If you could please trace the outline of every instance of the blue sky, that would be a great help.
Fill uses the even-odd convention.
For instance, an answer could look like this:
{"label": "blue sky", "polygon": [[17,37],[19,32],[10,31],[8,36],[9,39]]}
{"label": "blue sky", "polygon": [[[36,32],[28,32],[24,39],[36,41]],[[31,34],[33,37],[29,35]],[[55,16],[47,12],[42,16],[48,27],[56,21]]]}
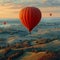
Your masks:
{"label": "blue sky", "polygon": [[14,17],[18,18],[18,15],[21,8],[28,6],[34,6],[40,8],[41,12],[42,10],[43,17],[48,17],[50,16],[48,15],[51,11],[53,14],[53,18],[54,16],[57,17],[55,16],[59,17],[60,13],[60,0],[0,0],[0,18],[16,18]]}

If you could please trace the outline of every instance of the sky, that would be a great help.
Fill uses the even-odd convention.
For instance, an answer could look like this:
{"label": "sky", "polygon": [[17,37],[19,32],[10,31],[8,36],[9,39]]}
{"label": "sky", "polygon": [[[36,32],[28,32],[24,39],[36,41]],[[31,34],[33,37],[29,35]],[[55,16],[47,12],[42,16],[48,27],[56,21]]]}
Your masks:
{"label": "sky", "polygon": [[[0,18],[19,18],[19,13],[21,9],[28,6],[32,6],[37,7],[41,10],[42,14],[42,17],[47,17],[45,18],[52,17],[60,17],[60,0],[0,0]],[[52,13],[52,16],[51,16],[48,14]]]}

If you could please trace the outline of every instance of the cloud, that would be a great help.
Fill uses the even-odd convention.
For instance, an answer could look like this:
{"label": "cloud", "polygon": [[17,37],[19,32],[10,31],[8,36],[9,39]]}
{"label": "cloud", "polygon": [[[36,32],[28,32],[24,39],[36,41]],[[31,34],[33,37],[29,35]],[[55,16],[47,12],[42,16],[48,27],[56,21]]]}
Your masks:
{"label": "cloud", "polygon": [[5,4],[9,3],[18,4],[25,6],[29,6],[28,5],[40,7],[41,6],[60,6],[60,0],[0,0],[0,4]]}
{"label": "cloud", "polygon": [[54,14],[53,15],[52,17],[57,17],[55,16],[60,17],[60,0],[0,0],[0,18],[3,17],[1,18],[6,17],[11,17],[9,18],[14,17],[15,18],[16,17],[17,19],[20,9],[27,6],[34,6],[40,8],[40,9],[42,13],[43,17],[49,17],[49,14],[50,12]]}
{"label": "cloud", "polygon": [[47,0],[46,3],[46,5],[51,6],[60,6],[60,0]]}
{"label": "cloud", "polygon": [[18,11],[20,10],[16,9],[8,9],[13,6],[10,6],[12,5],[8,6],[0,6],[0,18],[18,18]]}

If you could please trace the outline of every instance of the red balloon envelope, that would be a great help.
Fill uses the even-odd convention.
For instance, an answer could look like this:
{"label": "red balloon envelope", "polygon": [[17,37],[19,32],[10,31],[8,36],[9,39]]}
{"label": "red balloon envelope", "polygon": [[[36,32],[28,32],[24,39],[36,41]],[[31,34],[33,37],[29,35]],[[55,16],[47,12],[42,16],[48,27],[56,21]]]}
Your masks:
{"label": "red balloon envelope", "polygon": [[23,25],[31,32],[32,29],[38,24],[41,19],[41,15],[42,17],[41,12],[38,8],[34,7],[26,7],[24,8],[20,11],[19,17]]}
{"label": "red balloon envelope", "polygon": [[6,25],[6,22],[2,23],[5,25]]}

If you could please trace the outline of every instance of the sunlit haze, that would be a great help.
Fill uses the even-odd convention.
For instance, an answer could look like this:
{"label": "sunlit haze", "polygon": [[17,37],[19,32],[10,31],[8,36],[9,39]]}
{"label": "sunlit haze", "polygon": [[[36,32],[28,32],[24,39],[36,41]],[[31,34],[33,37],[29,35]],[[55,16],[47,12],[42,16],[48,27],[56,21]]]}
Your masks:
{"label": "sunlit haze", "polygon": [[[43,17],[60,17],[60,0],[29,0],[31,1],[27,0],[0,0],[0,18],[19,18],[19,11],[24,7],[29,6],[33,6],[37,7],[41,10],[42,16]],[[50,16],[50,13],[52,13],[52,16]]]}

